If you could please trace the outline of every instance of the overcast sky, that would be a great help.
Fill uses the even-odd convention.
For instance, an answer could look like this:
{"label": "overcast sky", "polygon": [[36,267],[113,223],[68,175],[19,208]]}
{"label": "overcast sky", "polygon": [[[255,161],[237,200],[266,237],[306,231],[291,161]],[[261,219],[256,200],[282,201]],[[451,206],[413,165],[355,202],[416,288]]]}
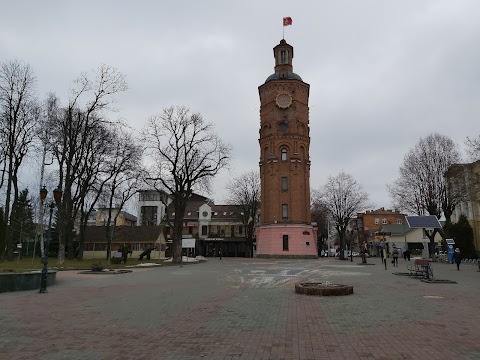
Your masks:
{"label": "overcast sky", "polygon": [[111,117],[123,117],[134,129],[141,129],[148,117],[171,105],[185,105],[215,124],[216,130],[234,149],[232,167],[218,176],[211,196],[218,205],[226,196],[225,186],[229,179],[247,170],[258,169],[259,153],[259,104],[258,88],[273,71],[274,61],[272,49],[282,38],[282,17],[291,16],[294,25],[285,28],[285,40],[295,48],[294,69],[310,86],[311,186],[318,189],[329,176],[344,171],[351,174],[368,192],[374,207],[392,207],[385,185],[394,182],[404,156],[420,139],[434,132],[450,136],[462,149],[466,136],[477,136],[480,132],[480,0],[415,0],[389,1],[385,0],[277,1],[266,0],[218,1],[42,1],[27,1],[3,1],[0,6],[0,61],[18,59],[29,63],[37,77],[39,98],[44,99],[48,92],[55,92],[65,104],[73,81],[82,72],[91,71],[103,62],[126,74],[130,90],[116,97],[118,112]]}

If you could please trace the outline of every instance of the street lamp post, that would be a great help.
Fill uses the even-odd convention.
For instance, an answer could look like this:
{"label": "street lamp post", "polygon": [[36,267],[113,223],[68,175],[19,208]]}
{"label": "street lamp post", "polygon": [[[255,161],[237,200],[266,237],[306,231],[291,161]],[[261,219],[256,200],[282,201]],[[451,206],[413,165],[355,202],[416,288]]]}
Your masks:
{"label": "street lamp post", "polygon": [[[53,193],[55,202],[52,202],[49,207],[50,211],[48,231],[48,235],[46,241],[44,239],[44,256],[42,260],[43,266],[41,277],[41,281],[39,293],[46,293],[47,291],[48,264],[48,250],[49,244],[51,237],[51,229],[53,213],[56,205],[57,206],[61,203],[62,191],[56,188]],[[40,191],[40,195],[42,200],[42,205],[47,195],[47,190],[44,186]]]}

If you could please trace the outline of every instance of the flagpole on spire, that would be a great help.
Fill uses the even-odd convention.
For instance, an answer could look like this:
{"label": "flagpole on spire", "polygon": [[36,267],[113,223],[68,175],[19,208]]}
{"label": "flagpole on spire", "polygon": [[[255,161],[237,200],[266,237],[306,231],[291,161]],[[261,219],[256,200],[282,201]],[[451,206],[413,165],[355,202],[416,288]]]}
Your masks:
{"label": "flagpole on spire", "polygon": [[284,31],[286,26],[288,26],[292,25],[292,18],[290,17],[284,17],[283,20],[283,41],[284,39]]}

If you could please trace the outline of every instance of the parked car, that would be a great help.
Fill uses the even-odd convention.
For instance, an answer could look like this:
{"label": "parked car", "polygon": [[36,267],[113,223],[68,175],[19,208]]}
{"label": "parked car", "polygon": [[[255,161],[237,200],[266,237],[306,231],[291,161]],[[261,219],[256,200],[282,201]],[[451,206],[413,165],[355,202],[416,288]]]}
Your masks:
{"label": "parked car", "polygon": [[355,257],[357,257],[361,255],[357,252],[352,252],[352,256]]}

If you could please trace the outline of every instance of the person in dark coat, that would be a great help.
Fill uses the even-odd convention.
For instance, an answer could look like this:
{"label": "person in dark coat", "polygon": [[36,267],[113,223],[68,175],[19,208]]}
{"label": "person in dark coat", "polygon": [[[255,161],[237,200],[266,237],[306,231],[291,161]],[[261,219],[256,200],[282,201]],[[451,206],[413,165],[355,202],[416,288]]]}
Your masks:
{"label": "person in dark coat", "polygon": [[460,264],[462,260],[462,256],[459,248],[456,248],[453,257],[453,259],[457,266],[457,270],[459,270]]}
{"label": "person in dark coat", "polygon": [[392,255],[392,262],[394,267],[398,267],[398,262],[399,252],[398,248],[395,247],[393,250]]}
{"label": "person in dark coat", "polygon": [[407,248],[407,251],[406,249],[405,253],[407,257],[408,261],[410,261],[411,257],[411,250]]}
{"label": "person in dark coat", "polygon": [[123,245],[121,248],[123,261],[124,261],[124,264],[126,264],[128,256],[128,254],[132,254],[132,250],[131,250],[130,246]]}
{"label": "person in dark coat", "polygon": [[140,254],[139,259],[139,260],[143,260],[143,256],[144,258],[146,255],[146,259],[149,260],[151,259],[151,253],[153,250],[153,248],[147,248]]}

